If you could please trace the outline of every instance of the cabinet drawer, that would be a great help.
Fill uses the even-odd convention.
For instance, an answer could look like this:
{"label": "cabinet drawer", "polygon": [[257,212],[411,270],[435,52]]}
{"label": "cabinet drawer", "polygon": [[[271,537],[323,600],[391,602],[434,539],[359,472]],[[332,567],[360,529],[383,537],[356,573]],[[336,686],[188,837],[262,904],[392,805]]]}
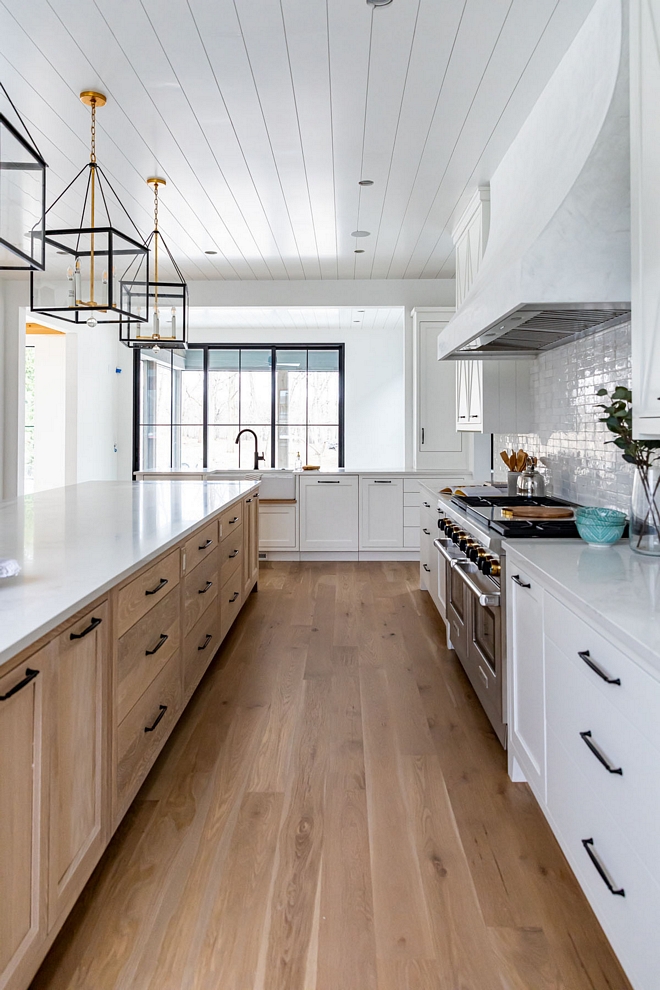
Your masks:
{"label": "cabinet drawer", "polygon": [[219,522],[219,538],[221,542],[230,537],[242,523],[243,517],[243,504],[240,500],[223,512],[220,517]]}
{"label": "cabinet drawer", "polygon": [[420,545],[420,531],[419,526],[406,526],[403,531],[404,535],[404,548],[409,549],[419,549]]}
{"label": "cabinet drawer", "polygon": [[223,586],[220,595],[220,619],[221,623],[220,634],[220,640],[222,641],[233,623],[241,608],[243,603],[241,570],[239,569]]}
{"label": "cabinet drawer", "polygon": [[168,594],[119,639],[117,653],[116,682],[117,699],[116,724],[121,723],[135,703],[154,678],[179,648],[180,626],[180,605],[179,592]]}
{"label": "cabinet drawer", "polygon": [[[582,619],[547,592],[544,599],[545,621],[544,626],[546,634],[571,661],[575,663],[599,692],[646,736],[656,748],[660,750],[660,723],[657,716],[660,706],[660,685],[617,647],[593,629]],[[587,665],[585,660],[589,660],[610,680],[621,683],[611,683]]]}
{"label": "cabinet drawer", "polygon": [[420,493],[420,482],[413,478],[404,478],[403,484],[404,488],[404,493]]}
{"label": "cabinet drawer", "polygon": [[[552,643],[546,641],[546,671],[548,726],[560,741],[573,761],[585,776],[599,800],[620,826],[635,849],[644,850],[644,859],[649,870],[660,884],[660,777],[658,773],[660,754],[614,706],[597,690],[588,677]],[[609,772],[590,746],[595,748],[600,755],[615,772]]]}
{"label": "cabinet drawer", "polygon": [[185,571],[190,572],[203,559],[211,554],[218,544],[219,521],[216,519],[193,535],[186,543],[184,549]]}
{"label": "cabinet drawer", "polygon": [[[586,778],[571,759],[553,731],[548,731],[548,808],[555,825],[557,838],[624,968],[636,990],[655,990],[660,984],[660,954],[652,948],[657,944],[657,919],[660,915],[660,888],[615,822],[597,799]],[[588,848],[605,870],[614,889],[624,889],[625,897],[611,893],[589,857]],[[582,841],[591,839],[594,843],[585,848]]]}
{"label": "cabinet drawer", "polygon": [[183,654],[183,681],[184,697],[189,698],[215,654],[220,644],[220,617],[217,610],[207,610],[185,639]]}
{"label": "cabinet drawer", "polygon": [[118,591],[117,598],[117,635],[121,637],[133,624],[165,597],[179,582],[180,568],[180,551],[177,549],[166,556],[143,572]]}
{"label": "cabinet drawer", "polygon": [[143,781],[176,721],[179,713],[181,697],[181,680],[180,653],[173,656],[147,689],[120,725],[117,734],[116,804],[115,808],[116,816],[121,815]]}
{"label": "cabinet drawer", "polygon": [[404,527],[419,527],[420,523],[420,508],[413,506],[404,506]]}
{"label": "cabinet drawer", "polygon": [[217,601],[219,578],[218,570],[219,550],[216,549],[191,572],[186,575],[184,582],[183,631],[185,637],[191,630],[203,613]]}
{"label": "cabinet drawer", "polygon": [[404,507],[419,507],[421,503],[421,496],[419,492],[404,492]]}
{"label": "cabinet drawer", "polygon": [[225,584],[230,577],[235,574],[236,570],[241,567],[243,561],[244,555],[243,537],[244,527],[240,526],[232,535],[232,539],[224,540],[219,551],[220,565],[220,575],[219,582],[221,588]]}

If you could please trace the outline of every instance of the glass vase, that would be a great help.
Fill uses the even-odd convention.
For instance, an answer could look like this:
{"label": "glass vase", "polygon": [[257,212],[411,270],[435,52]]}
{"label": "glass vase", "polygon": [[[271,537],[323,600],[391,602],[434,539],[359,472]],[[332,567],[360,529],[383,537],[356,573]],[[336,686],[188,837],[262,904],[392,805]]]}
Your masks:
{"label": "glass vase", "polygon": [[636,552],[651,555],[660,556],[660,463],[657,462],[647,468],[636,468],[634,477],[629,526],[629,538],[631,549]]}

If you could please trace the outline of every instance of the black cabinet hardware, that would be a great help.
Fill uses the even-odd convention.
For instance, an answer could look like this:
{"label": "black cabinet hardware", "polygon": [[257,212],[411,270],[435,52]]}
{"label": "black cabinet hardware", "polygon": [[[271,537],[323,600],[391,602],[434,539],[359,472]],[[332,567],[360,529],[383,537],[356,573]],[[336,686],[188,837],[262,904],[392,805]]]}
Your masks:
{"label": "black cabinet hardware", "polygon": [[421,444],[423,445],[425,442],[425,430],[423,426],[421,429]]}
{"label": "black cabinet hardware", "polygon": [[17,693],[35,678],[40,672],[40,671],[28,668],[26,668],[25,677],[4,695],[0,695],[0,702],[8,699]]}
{"label": "black cabinet hardware", "polygon": [[234,558],[238,555],[240,551],[237,549],[228,555],[229,559],[233,559]]}
{"label": "black cabinet hardware", "polygon": [[213,540],[208,538],[204,544],[198,547],[198,550],[204,550],[208,548],[213,542]]}
{"label": "black cabinet hardware", "polygon": [[427,535],[431,535],[429,530],[425,528],[423,528],[423,533]]}
{"label": "black cabinet hardware", "polygon": [[145,653],[146,656],[151,656],[156,654],[168,639],[170,637],[166,634],[161,634],[159,641],[153,650],[146,650]]}
{"label": "black cabinet hardware", "polygon": [[245,500],[246,502],[246,504],[250,504],[252,502],[252,498],[249,498]]}
{"label": "black cabinet hardware", "polygon": [[391,480],[379,479],[375,479],[375,484],[391,484],[392,482]]}
{"label": "black cabinet hardware", "polygon": [[229,524],[235,524],[238,520],[239,517],[237,516],[236,515],[233,519],[229,520]]}
{"label": "black cabinet hardware", "polygon": [[154,731],[163,717],[166,711],[168,706],[164,705],[159,705],[159,713],[152,725],[144,728],[144,732],[149,732]]}
{"label": "black cabinet hardware", "polygon": [[212,639],[212,634],[207,634],[204,643],[200,646],[197,647],[198,651],[202,651],[205,650]]}
{"label": "black cabinet hardware", "polygon": [[431,508],[430,503],[426,502],[423,502],[423,506],[427,508]]}
{"label": "black cabinet hardware", "polygon": [[429,566],[425,563],[423,565],[425,571],[429,572],[429,574],[431,570]]}
{"label": "black cabinet hardware", "polygon": [[526,588],[531,588],[531,583],[526,583],[521,580],[520,575],[512,575],[512,579],[515,583],[521,587]]}
{"label": "black cabinet hardware", "polygon": [[596,854],[594,848],[594,842],[593,838],[581,840],[584,847],[592,863],[609,890],[614,895],[625,896],[625,890],[622,888],[617,889],[612,883]]}
{"label": "black cabinet hardware", "polygon": [[238,598],[240,593],[238,592],[234,592],[233,597],[229,599],[229,603],[231,603],[235,602]]}
{"label": "black cabinet hardware", "polygon": [[470,418],[479,418],[479,415],[481,414],[471,414]]}
{"label": "black cabinet hardware", "polygon": [[73,633],[70,634],[70,640],[82,639],[83,638],[90,633],[102,623],[102,618],[92,618],[89,626],[87,627],[80,633],[75,634]]}
{"label": "black cabinet hardware", "polygon": [[615,774],[623,775],[623,771],[622,768],[616,768],[612,767],[596,745],[592,740],[592,732],[589,730],[578,733],[593,754],[599,761],[610,773]]}
{"label": "black cabinet hardware", "polygon": [[322,484],[340,484],[340,480],[333,480],[327,479],[329,480],[318,480],[317,483]]}
{"label": "black cabinet hardware", "polygon": [[212,581],[206,581],[205,587],[202,589],[198,590],[198,594],[204,594],[208,592],[208,590],[212,587],[213,583]]}
{"label": "black cabinet hardware", "polygon": [[610,678],[593,660],[590,656],[590,652],[588,651],[578,651],[578,655],[583,661],[588,666],[602,679],[608,684],[621,686],[621,682],[620,678]]}
{"label": "black cabinet hardware", "polygon": [[154,589],[145,591],[145,595],[153,595],[158,593],[163,587],[169,583],[167,578],[161,578],[158,585]]}
{"label": "black cabinet hardware", "polygon": [[461,415],[460,414],[459,419],[466,419],[466,415]]}

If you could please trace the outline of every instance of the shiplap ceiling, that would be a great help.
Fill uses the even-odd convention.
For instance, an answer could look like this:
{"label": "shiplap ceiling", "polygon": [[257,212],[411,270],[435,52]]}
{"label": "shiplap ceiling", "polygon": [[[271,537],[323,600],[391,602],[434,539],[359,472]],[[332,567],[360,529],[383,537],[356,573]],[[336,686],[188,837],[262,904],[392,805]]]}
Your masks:
{"label": "shiplap ceiling", "polygon": [[[49,202],[55,198],[88,157],[89,112],[77,99],[81,89],[99,89],[109,97],[98,121],[98,158],[145,235],[151,228],[152,199],[144,178],[157,172],[168,179],[161,200],[161,226],[187,279],[451,278],[454,268],[450,229],[477,185],[488,181],[595,0],[398,0],[377,9],[359,0],[0,0],[0,77],[23,114],[49,164]],[[76,224],[75,208],[59,211],[58,222]],[[351,238],[356,228],[371,231],[371,237]],[[362,189],[359,179],[371,179],[375,185]]]}
{"label": "shiplap ceiling", "polygon": [[195,307],[191,312],[191,329],[248,330],[286,330],[327,331],[393,330],[403,328],[404,312],[401,307],[210,307]]}

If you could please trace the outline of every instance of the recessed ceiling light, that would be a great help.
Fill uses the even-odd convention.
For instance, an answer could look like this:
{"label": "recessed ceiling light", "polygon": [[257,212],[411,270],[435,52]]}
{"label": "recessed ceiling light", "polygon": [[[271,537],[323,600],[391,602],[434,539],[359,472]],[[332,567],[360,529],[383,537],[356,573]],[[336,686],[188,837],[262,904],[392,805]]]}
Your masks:
{"label": "recessed ceiling light", "polygon": [[365,180],[359,180],[358,184],[361,186],[371,186],[374,184],[373,180],[363,179]]}
{"label": "recessed ceiling light", "polygon": [[356,249],[355,248],[354,253],[358,254],[359,253],[365,253],[364,249]]}
{"label": "recessed ceiling light", "polygon": [[370,236],[371,232],[363,230],[356,230],[352,232],[351,231],[351,236],[354,237],[363,237]]}
{"label": "recessed ceiling light", "polygon": [[210,255],[216,255],[218,252],[215,250],[207,250],[206,249],[205,254]]}

